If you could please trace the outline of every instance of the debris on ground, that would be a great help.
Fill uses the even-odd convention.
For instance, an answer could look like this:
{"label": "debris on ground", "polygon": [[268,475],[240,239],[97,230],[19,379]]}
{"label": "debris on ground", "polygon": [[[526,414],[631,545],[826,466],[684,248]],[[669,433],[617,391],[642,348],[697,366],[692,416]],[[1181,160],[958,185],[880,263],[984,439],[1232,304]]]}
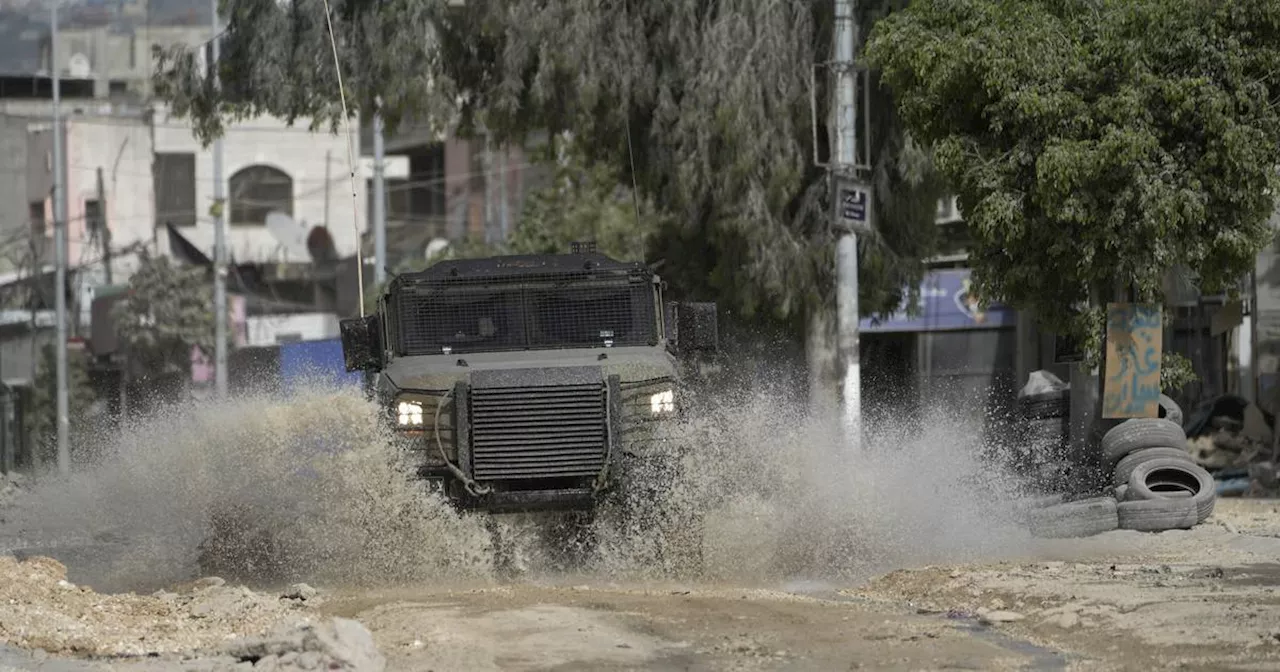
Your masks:
{"label": "debris on ground", "polygon": [[212,580],[199,581],[180,593],[163,591],[147,596],[133,594],[101,595],[86,586],[77,586],[68,581],[66,566],[48,557],[32,557],[22,560],[2,555],[0,565],[0,621],[0,643],[27,649],[40,649],[52,654],[101,657],[170,655],[217,649],[232,639],[259,635],[302,620],[310,613],[304,600],[285,599]]}
{"label": "debris on ground", "polygon": [[266,636],[238,640],[226,648],[226,654],[240,663],[251,663],[255,669],[280,670],[344,670],[354,672],[380,672],[386,668],[386,660],[379,651],[369,630],[357,621],[341,618],[335,618],[317,625],[308,624],[279,629]]}
{"label": "debris on ground", "polygon": [[1272,428],[1272,417],[1255,404],[1235,395],[1222,395],[1203,404],[1186,424],[1188,439],[1188,450],[1198,464],[1213,474],[1217,482],[1218,494],[1226,496],[1266,497],[1280,495],[1280,476],[1277,472],[1277,457]]}

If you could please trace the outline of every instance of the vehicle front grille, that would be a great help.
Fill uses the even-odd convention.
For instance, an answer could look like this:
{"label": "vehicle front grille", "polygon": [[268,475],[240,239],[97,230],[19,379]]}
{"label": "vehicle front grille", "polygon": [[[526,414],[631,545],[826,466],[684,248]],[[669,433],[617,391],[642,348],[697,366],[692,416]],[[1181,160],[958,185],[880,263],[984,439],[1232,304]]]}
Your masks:
{"label": "vehicle front grille", "polygon": [[594,476],[604,467],[609,437],[604,385],[600,383],[581,383],[568,385],[472,388],[470,401],[473,474],[477,480],[511,480]]}

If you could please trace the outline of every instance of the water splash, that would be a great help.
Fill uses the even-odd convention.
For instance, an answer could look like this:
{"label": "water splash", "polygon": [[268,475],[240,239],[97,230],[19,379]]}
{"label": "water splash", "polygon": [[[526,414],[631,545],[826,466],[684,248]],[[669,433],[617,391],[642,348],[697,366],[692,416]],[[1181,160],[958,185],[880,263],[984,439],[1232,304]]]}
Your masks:
{"label": "water splash", "polygon": [[[357,392],[314,385],[286,397],[264,395],[170,407],[105,438],[99,464],[65,482],[49,482],[34,490],[8,520],[45,536],[115,537],[127,541],[108,567],[113,583],[156,585],[192,579],[202,552],[254,581],[304,580],[329,585],[395,584],[454,578],[490,580],[499,562],[486,516],[459,514],[408,476],[413,470],[377,418],[379,410]],[[617,506],[605,506],[591,525],[592,549],[584,555],[585,572],[609,579],[640,579],[672,574],[741,583],[800,578],[844,580],[895,567],[1002,556],[1024,548],[1028,535],[1016,524],[1017,479],[991,463],[970,409],[934,410],[920,422],[871,429],[860,451],[846,448],[832,419],[810,417],[784,394],[766,391],[716,400],[672,429],[667,445],[680,449],[675,472],[654,472],[648,518],[622,525]],[[578,542],[527,517],[502,520],[496,527],[526,570],[545,575],[563,570],[565,550]],[[653,525],[653,516],[685,525],[676,536],[671,525]],[[221,526],[223,542],[210,548],[210,531]]]}

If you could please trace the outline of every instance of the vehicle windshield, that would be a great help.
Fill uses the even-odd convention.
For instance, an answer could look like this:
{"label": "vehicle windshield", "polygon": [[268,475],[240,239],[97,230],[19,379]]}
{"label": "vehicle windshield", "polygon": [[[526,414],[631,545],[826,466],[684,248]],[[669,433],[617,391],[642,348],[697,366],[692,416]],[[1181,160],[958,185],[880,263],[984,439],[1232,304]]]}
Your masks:
{"label": "vehicle windshield", "polygon": [[654,285],[629,277],[598,280],[526,281],[474,284],[444,282],[403,288],[394,298],[393,312],[397,323],[400,355],[408,355],[565,348],[610,347],[656,345],[659,339]]}

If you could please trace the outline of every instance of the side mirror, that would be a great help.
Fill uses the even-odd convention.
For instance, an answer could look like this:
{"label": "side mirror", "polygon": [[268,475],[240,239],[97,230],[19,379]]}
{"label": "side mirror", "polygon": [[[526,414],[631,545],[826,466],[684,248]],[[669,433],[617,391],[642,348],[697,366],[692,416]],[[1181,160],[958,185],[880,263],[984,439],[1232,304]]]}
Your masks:
{"label": "side mirror", "polygon": [[696,352],[710,353],[718,350],[718,324],[717,305],[713,302],[681,302],[676,308],[677,347],[682,351],[691,353]]}
{"label": "side mirror", "polygon": [[346,371],[374,371],[382,366],[382,338],[380,317],[375,314],[359,318],[351,318],[340,320],[340,335]]}

